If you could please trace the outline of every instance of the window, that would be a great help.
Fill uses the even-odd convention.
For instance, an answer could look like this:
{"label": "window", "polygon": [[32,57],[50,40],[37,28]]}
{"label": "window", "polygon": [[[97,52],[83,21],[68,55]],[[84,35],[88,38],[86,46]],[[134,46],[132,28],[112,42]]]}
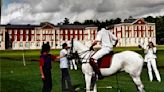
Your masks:
{"label": "window", "polygon": [[61,35],[63,32],[63,30],[61,30],[60,33]]}
{"label": "window", "polygon": [[31,36],[31,41],[34,41],[34,36]]}
{"label": "window", "polygon": [[34,43],[35,42],[31,42],[31,47],[33,47]]}
{"label": "window", "polygon": [[52,30],[48,31],[51,33],[49,34],[52,34]]}
{"label": "window", "polygon": [[82,30],[79,30],[79,34],[82,34]]}
{"label": "window", "polygon": [[27,42],[29,38],[27,34],[26,36],[26,40]]}
{"label": "window", "polygon": [[17,47],[17,43],[15,41],[13,47],[16,48]]}
{"label": "window", "polygon": [[52,37],[49,39],[54,40],[53,37],[53,35],[49,37]]}
{"label": "window", "polygon": [[23,35],[20,35],[20,41],[23,41]]}
{"label": "window", "polygon": [[75,30],[75,34],[77,34],[77,31],[79,30]]}
{"label": "window", "polygon": [[46,38],[46,36],[44,34],[42,40],[45,40]]}
{"label": "window", "polygon": [[152,26],[150,26],[150,30],[154,30],[154,27]]}
{"label": "window", "polygon": [[21,42],[20,41],[19,47],[23,47],[23,43]]}
{"label": "window", "polygon": [[46,34],[49,34],[49,30],[46,30]]}
{"label": "window", "polygon": [[26,42],[25,45],[25,47],[29,48],[30,47],[29,42]]}
{"label": "window", "polygon": [[20,34],[23,34],[23,30],[20,30]]}
{"label": "window", "polygon": [[137,26],[134,26],[134,30],[137,30]]}
{"label": "window", "polygon": [[36,44],[36,47],[39,47],[40,45],[40,43],[38,41]]}
{"label": "window", "polygon": [[34,34],[34,30],[32,30],[31,33]]}
{"label": "window", "polygon": [[51,42],[51,47],[53,47],[53,42]]}
{"label": "window", "polygon": [[55,30],[52,30],[52,34],[55,34]]}
{"label": "window", "polygon": [[124,32],[126,33],[125,37],[128,37],[128,31]]}
{"label": "window", "polygon": [[12,34],[12,30],[7,31],[10,33],[8,34]]}
{"label": "window", "polygon": [[125,30],[128,30],[128,26],[125,26]]}
{"label": "window", "polygon": [[68,34],[68,30],[65,30],[65,34]]}
{"label": "window", "polygon": [[13,36],[9,35],[9,38],[12,39],[12,37]]}
{"label": "window", "polygon": [[14,30],[14,34],[17,34],[17,30]]}
{"label": "window", "polygon": [[17,35],[14,36],[15,41],[17,41]]}
{"label": "window", "polygon": [[70,30],[70,34],[73,34],[73,30]]}
{"label": "window", "polygon": [[37,29],[36,34],[40,34],[40,31],[38,30]]}
{"label": "window", "polygon": [[141,30],[141,26],[138,26],[138,30]]}
{"label": "window", "polygon": [[36,37],[36,40],[40,40],[40,36],[38,34]]}
{"label": "window", "polygon": [[45,30],[42,30],[43,34],[45,34]]}
{"label": "window", "polygon": [[26,30],[26,34],[29,34],[29,30]]}

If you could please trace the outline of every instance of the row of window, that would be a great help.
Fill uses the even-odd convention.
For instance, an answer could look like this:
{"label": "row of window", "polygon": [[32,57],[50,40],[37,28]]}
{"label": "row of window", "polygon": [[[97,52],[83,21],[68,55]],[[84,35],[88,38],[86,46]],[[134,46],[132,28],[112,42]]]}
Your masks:
{"label": "row of window", "polygon": [[[151,37],[155,36],[153,32],[149,31],[148,32],[142,31],[137,31],[139,32],[135,31],[134,32],[134,37]],[[126,31],[124,36],[127,37],[133,37],[133,36],[132,32],[130,32]]]}
{"label": "row of window", "polygon": [[116,35],[118,35],[116,36],[120,38],[125,37],[154,37],[155,35],[154,31],[147,31],[149,32],[143,31],[134,31],[132,34],[132,31],[125,31],[125,33],[122,33],[122,31],[117,31],[117,34],[116,31],[112,32]]}
{"label": "row of window", "polygon": [[136,45],[140,44],[140,42],[144,41],[145,42],[151,40],[153,41],[154,38],[134,38],[136,39],[128,38],[122,38],[124,39],[120,39],[118,43],[118,46],[130,46],[136,44]]}
{"label": "row of window", "polygon": [[[42,43],[40,42],[26,42],[23,47],[23,42],[18,42],[20,43],[16,42],[13,42],[13,48],[24,48],[37,47],[35,48],[41,47]],[[55,46],[59,46],[56,44],[53,43],[55,42],[50,42],[50,45],[51,47],[55,45]],[[1,43],[0,41],[0,45],[1,47]]]}
{"label": "row of window", "polygon": [[[72,34],[86,34],[86,32],[82,30],[63,30],[59,31],[51,30],[36,30],[36,34],[41,34],[42,31],[42,34],[55,34],[56,31],[56,34],[60,34],[58,33],[63,34],[69,34],[67,33]],[[34,34],[35,30],[25,30],[25,34],[29,34],[29,31],[31,31],[31,34]],[[95,33],[95,30],[90,30],[91,35],[92,34]],[[19,33],[18,32],[18,30],[14,30],[14,35],[15,34]],[[8,33],[11,34],[12,34],[12,32],[13,30],[8,30]],[[20,30],[20,34],[23,34],[24,30]],[[0,30],[0,32],[1,32],[1,31]]]}
{"label": "row of window", "polygon": [[[25,31],[25,34],[29,34],[30,31],[31,31],[31,34],[34,34],[34,30],[26,30],[20,30],[20,34],[24,34],[22,33]],[[14,35],[15,34],[19,33],[18,32],[18,30],[14,30]],[[8,33],[11,34],[12,34],[12,32],[13,30],[8,30]]]}
{"label": "row of window", "polygon": [[148,30],[146,29],[150,30],[154,30],[155,29],[154,26],[148,26],[144,25],[146,26],[140,25],[142,26],[126,26],[122,27],[124,26],[116,27],[115,30],[120,30],[124,28],[126,30],[132,30],[133,27],[133,30]]}

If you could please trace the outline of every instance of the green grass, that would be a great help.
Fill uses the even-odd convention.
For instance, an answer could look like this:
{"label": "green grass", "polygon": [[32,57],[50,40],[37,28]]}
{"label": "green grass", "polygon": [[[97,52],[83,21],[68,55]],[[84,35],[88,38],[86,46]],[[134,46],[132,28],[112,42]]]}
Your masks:
{"label": "green grass", "polygon": [[[22,51],[14,51],[9,50],[5,51],[0,51],[0,80],[0,92],[41,92],[42,86],[42,81],[40,77],[39,64],[38,62],[29,61],[29,60],[34,59],[38,59],[39,57],[40,51],[38,50],[28,50],[24,51],[25,55],[26,62],[26,66],[23,66],[22,59]],[[148,79],[147,69],[145,66],[142,72],[141,78],[145,87],[146,92],[164,92],[164,81],[163,83],[164,75],[164,65],[164,56],[163,58],[164,52],[164,47],[161,46],[157,53],[158,58],[157,61],[158,66],[160,66],[159,70],[161,75],[162,81],[163,82],[159,83],[155,80],[151,83]],[[136,90],[135,86],[132,81],[132,80],[128,74],[124,72],[120,72],[122,73],[117,74],[119,86],[121,92],[136,92]],[[111,86],[114,88],[110,89],[98,89],[98,92],[118,92],[117,89],[118,87],[116,79],[116,75],[113,75],[97,82],[98,87]],[[60,82],[61,76],[59,66],[59,62],[55,62],[51,65],[53,66],[52,72],[53,84],[53,91],[51,92],[61,92],[60,90],[61,86]],[[72,81],[74,85],[78,84],[81,89],[79,92],[84,92],[83,88],[85,87],[85,84],[83,75],[80,69],[81,65],[77,65],[79,66],[79,70],[77,71],[70,71]],[[139,53],[142,54],[144,53],[139,49],[135,47],[129,48],[121,47],[123,48],[115,48],[115,52],[118,52],[124,50],[134,50]],[[59,54],[59,50],[54,50],[50,52],[57,55]]]}

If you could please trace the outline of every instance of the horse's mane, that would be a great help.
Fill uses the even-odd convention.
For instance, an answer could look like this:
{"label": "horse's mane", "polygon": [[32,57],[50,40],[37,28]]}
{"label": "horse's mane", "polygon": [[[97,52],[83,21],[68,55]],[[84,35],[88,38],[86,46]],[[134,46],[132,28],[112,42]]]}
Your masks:
{"label": "horse's mane", "polygon": [[74,42],[74,47],[79,50],[82,51],[89,50],[89,47],[88,47],[82,43],[76,40]]}

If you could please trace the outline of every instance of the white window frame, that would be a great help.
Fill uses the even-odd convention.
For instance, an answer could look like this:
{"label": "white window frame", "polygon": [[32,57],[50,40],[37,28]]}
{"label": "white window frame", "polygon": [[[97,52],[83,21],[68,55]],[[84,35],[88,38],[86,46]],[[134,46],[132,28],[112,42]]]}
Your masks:
{"label": "white window frame", "polygon": [[46,36],[44,35],[43,34],[42,40],[46,40]]}
{"label": "white window frame", "polygon": [[70,34],[73,34],[73,30],[70,30]]}
{"label": "white window frame", "polygon": [[23,35],[20,35],[20,41],[23,41]]}
{"label": "white window frame", "polygon": [[14,35],[14,41],[17,41],[17,35]]}
{"label": "white window frame", "polygon": [[12,30],[7,31],[10,33],[8,34],[12,34]]}
{"label": "white window frame", "polygon": [[34,34],[34,30],[31,30],[31,34]]}
{"label": "white window frame", "polygon": [[23,42],[20,42],[19,45],[19,47],[23,47]]}
{"label": "white window frame", "polygon": [[30,40],[29,39],[29,36],[27,34],[26,36],[26,41]]}
{"label": "white window frame", "polygon": [[14,34],[17,34],[17,30],[14,30]]}
{"label": "white window frame", "polygon": [[31,35],[31,41],[34,41],[34,35]]}
{"label": "white window frame", "polygon": [[30,46],[29,42],[26,42],[25,45],[26,48],[29,48]]}
{"label": "white window frame", "polygon": [[14,42],[13,45],[14,48],[18,47],[17,46],[17,42]]}
{"label": "white window frame", "polygon": [[36,47],[40,47],[40,42],[36,42]]}
{"label": "white window frame", "polygon": [[26,34],[29,34],[29,30],[26,30]]}
{"label": "white window frame", "polygon": [[36,30],[36,34],[40,34],[40,30]]}
{"label": "white window frame", "polygon": [[20,34],[23,34],[23,30],[20,30]]}

